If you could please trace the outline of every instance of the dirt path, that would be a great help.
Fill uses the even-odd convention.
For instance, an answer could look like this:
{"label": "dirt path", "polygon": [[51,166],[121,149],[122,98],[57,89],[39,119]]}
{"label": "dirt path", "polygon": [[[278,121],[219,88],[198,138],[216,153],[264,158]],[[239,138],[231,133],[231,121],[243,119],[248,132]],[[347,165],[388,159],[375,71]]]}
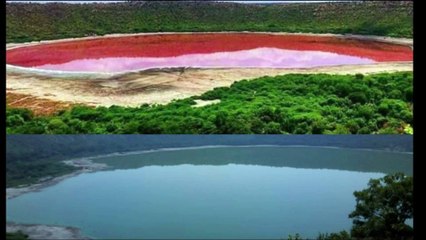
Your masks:
{"label": "dirt path", "polygon": [[[262,68],[202,69],[190,68],[156,69],[119,75],[103,74],[82,74],[78,73],[74,75],[52,74],[47,74],[42,71],[30,71],[12,66],[7,66],[6,81],[8,105],[14,107],[24,107],[35,111],[38,115],[50,114],[58,110],[67,108],[75,104],[82,104],[92,106],[108,106],[115,105],[135,107],[145,103],[150,104],[165,104],[175,99],[181,99],[196,95],[199,95],[216,87],[230,86],[233,82],[245,79],[252,79],[264,76],[274,76],[292,73],[318,73],[341,74],[353,74],[357,73],[368,74],[384,72],[412,71],[413,62],[382,62],[377,64],[359,65],[347,65],[328,67],[321,67],[305,69],[272,69]],[[395,43],[412,46],[412,40],[372,36],[324,34],[313,34],[317,36],[331,36],[347,38],[358,38]],[[40,44],[40,42],[21,44],[7,44],[8,49],[16,47]],[[113,34],[102,37],[115,37],[139,35],[142,34]],[[76,39],[62,39],[64,40],[42,41],[44,43],[70,41]],[[267,33],[271,34],[290,34],[288,33]],[[88,37],[83,39],[91,39],[100,37]]]}

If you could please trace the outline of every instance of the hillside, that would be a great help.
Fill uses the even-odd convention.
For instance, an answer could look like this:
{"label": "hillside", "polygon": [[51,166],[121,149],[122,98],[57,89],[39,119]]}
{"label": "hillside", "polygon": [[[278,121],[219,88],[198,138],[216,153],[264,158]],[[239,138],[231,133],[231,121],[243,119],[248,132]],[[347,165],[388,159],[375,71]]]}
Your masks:
{"label": "hillside", "polygon": [[[32,112],[25,109],[6,108],[6,121],[7,133],[58,134],[170,134],[289,134],[403,134],[412,124],[412,72],[400,72],[365,75],[291,74],[273,77],[263,77],[249,81],[243,80],[234,83],[229,87],[218,87],[201,95],[174,101],[165,105],[142,105],[136,108],[115,106],[94,108],[85,106],[76,106],[49,116],[34,116]],[[218,103],[195,108],[195,100],[220,100]]]}
{"label": "hillside", "polygon": [[378,35],[398,37],[412,37],[412,19],[413,5],[411,1],[395,2],[366,2],[350,3],[280,4],[248,4],[205,2],[146,2],[95,4],[76,4],[56,3],[42,4],[6,3],[6,43],[98,35],[113,33],[166,32],[174,31],[179,32],[192,31],[196,32],[215,31],[257,31],[290,32],[339,33]]}

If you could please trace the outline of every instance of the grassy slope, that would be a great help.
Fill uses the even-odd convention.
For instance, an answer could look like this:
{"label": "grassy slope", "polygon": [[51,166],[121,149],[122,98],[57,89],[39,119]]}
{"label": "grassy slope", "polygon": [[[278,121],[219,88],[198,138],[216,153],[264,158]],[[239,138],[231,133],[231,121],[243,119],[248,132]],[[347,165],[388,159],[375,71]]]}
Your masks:
{"label": "grassy slope", "polygon": [[264,5],[203,2],[158,2],[103,4],[10,4],[6,3],[6,42],[22,42],[46,39],[55,39],[114,33],[156,32],[169,31],[267,31],[364,34],[403,37],[412,37],[412,2],[401,2],[332,3]]}
{"label": "grassy slope", "polygon": [[[392,74],[356,75],[292,74],[274,77],[264,77],[250,81],[242,80],[229,87],[217,88],[202,95],[173,102],[166,105],[149,106],[145,104],[138,108],[129,108],[114,106],[106,108],[75,107],[52,116],[34,117],[26,110],[7,109],[7,133],[12,134],[16,133],[57,134],[98,133],[129,134],[133,133],[156,134],[162,133],[210,134],[238,133],[243,134],[257,133],[264,134],[282,133],[305,134],[342,134],[403,133],[407,124],[412,124],[412,72],[401,72]],[[211,100],[220,99],[220,103],[198,108],[192,107],[195,99]]]}

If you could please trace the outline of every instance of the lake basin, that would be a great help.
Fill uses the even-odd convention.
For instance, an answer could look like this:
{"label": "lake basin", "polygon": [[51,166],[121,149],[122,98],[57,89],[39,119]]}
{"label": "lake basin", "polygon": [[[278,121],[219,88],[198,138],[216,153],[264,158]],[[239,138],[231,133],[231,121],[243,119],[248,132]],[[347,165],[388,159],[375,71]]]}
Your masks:
{"label": "lake basin", "polygon": [[379,178],[387,173],[402,172],[412,175],[412,154],[372,150],[319,147],[288,146],[284,147],[270,146],[226,147],[220,146],[183,149],[170,149],[127,155],[94,158],[95,162],[108,164],[111,168],[104,171],[81,174],[38,192],[28,193],[7,201],[7,220],[22,223],[50,224],[77,227],[87,236],[100,239],[163,238],[186,239],[203,238],[274,239],[285,238],[290,234],[298,233],[307,238],[317,237],[319,233],[349,230],[352,223],[348,216],[355,206],[354,191],[365,189],[370,178]]}
{"label": "lake basin", "polygon": [[210,33],[208,34],[158,34],[99,38],[47,43],[10,49],[6,53],[6,61],[8,65],[50,71],[104,73],[118,73],[163,68],[291,68],[308,68],[329,66],[367,64],[379,62],[406,61],[412,61],[412,52],[411,47],[368,40],[350,39],[320,36],[232,33],[226,34]]}

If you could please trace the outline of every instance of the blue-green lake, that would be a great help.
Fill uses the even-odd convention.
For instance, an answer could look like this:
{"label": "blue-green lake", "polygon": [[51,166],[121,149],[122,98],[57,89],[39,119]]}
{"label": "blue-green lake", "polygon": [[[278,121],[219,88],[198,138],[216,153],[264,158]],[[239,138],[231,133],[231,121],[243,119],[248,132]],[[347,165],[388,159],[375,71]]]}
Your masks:
{"label": "blue-green lake", "polygon": [[355,208],[354,191],[366,188],[369,179],[383,177],[386,173],[401,172],[412,175],[412,154],[371,150],[317,147],[278,146],[261,146],[239,147],[235,146],[168,150],[99,158],[93,161],[109,164],[112,168],[102,171],[80,174],[37,192],[28,193],[7,201],[7,220],[22,223],[48,224],[79,227],[84,235],[94,238],[105,239],[178,238],[182,239],[197,238],[279,239],[297,233],[304,237],[312,238],[321,233],[349,230],[352,224],[347,215]]}

